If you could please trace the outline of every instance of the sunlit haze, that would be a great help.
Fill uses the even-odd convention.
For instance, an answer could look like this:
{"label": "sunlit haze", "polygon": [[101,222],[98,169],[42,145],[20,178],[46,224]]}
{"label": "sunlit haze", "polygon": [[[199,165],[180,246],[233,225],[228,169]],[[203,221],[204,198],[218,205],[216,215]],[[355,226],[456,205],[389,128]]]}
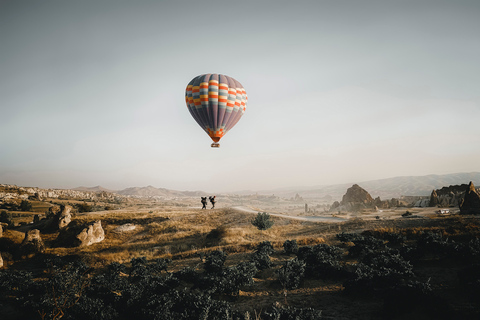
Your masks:
{"label": "sunlit haze", "polygon": [[[0,183],[57,188],[99,185],[111,189],[150,185],[168,189],[216,191],[256,190],[354,182],[392,177],[480,171],[480,1],[318,1],[109,1],[93,0],[69,1],[7,0],[0,3]],[[211,140],[192,118],[185,104],[185,88],[192,78],[203,73],[221,73],[237,79],[248,92],[248,105],[243,118],[220,142],[220,149],[210,148]]]}

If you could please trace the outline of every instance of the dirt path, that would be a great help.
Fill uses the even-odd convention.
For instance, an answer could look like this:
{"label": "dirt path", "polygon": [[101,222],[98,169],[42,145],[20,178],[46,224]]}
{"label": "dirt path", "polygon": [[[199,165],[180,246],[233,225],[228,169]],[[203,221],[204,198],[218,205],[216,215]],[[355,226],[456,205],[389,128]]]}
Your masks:
{"label": "dirt path", "polygon": [[[269,215],[274,216],[290,219],[291,219],[314,222],[330,222],[335,223],[344,222],[348,220],[348,219],[337,217],[331,217],[309,216],[294,216],[283,214],[268,212],[267,212]],[[242,206],[236,206],[231,208],[233,209],[254,214],[258,214],[259,210],[255,210]],[[259,211],[263,212],[263,209]]]}

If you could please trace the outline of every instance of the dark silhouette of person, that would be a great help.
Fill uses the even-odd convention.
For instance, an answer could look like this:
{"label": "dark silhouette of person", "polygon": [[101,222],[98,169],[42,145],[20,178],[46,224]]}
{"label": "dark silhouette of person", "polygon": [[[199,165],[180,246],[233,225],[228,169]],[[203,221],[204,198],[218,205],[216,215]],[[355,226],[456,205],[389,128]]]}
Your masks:
{"label": "dark silhouette of person", "polygon": [[206,209],[207,199],[207,197],[201,197],[202,209]]}
{"label": "dark silhouette of person", "polygon": [[215,199],[216,196],[210,196],[209,199],[212,205],[212,208],[210,209],[214,209],[215,207],[216,200]]}

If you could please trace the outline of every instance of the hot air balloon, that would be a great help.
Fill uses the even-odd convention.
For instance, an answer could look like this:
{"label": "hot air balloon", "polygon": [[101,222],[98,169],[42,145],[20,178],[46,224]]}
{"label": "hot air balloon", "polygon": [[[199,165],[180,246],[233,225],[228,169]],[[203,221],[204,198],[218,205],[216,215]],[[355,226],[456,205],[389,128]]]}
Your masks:
{"label": "hot air balloon", "polygon": [[219,74],[203,74],[192,79],[187,86],[185,96],[187,106],[191,115],[200,126],[210,137],[213,141],[210,147],[220,147],[219,141],[240,119],[246,110],[247,98],[246,92],[242,85],[236,80],[228,76]]}

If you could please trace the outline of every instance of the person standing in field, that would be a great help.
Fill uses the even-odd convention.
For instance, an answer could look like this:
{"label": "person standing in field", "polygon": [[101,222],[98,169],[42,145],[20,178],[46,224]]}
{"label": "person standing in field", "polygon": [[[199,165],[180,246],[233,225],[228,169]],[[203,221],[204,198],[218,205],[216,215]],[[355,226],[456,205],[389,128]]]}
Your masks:
{"label": "person standing in field", "polygon": [[207,197],[201,197],[202,209],[206,209],[207,199]]}
{"label": "person standing in field", "polygon": [[214,209],[215,207],[215,201],[216,203],[215,197],[217,196],[210,196],[209,199],[212,205],[212,208],[210,209]]}

